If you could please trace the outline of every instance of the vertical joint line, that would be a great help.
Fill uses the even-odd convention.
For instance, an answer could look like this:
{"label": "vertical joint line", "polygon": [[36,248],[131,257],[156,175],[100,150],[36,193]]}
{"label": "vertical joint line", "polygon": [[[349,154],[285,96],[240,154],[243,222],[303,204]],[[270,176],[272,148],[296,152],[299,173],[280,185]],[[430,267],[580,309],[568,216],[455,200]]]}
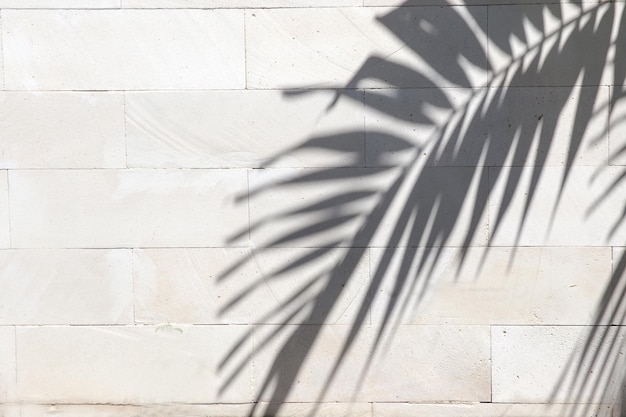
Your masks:
{"label": "vertical joint line", "polygon": [[2,81],[2,90],[6,90],[5,83],[5,64],[4,66],[5,60],[5,54],[3,42],[4,35],[3,37],[4,29],[3,31],[4,23],[2,18],[3,14],[0,10],[0,45],[1,55],[0,59],[1,59]]}
{"label": "vertical joint line", "polygon": [[247,57],[247,40],[246,19],[247,9],[243,9],[243,26],[244,48],[244,88],[248,90],[248,82]]}
{"label": "vertical joint line", "polygon": [[137,324],[136,315],[136,310],[135,306],[136,302],[135,289],[135,275],[134,260],[135,248],[130,248],[130,264],[131,268],[130,268],[132,288],[132,301],[131,305],[132,313],[132,324],[135,325]]}
{"label": "vertical joint line", "polygon": [[[254,325],[253,330],[251,344],[252,345],[250,355],[250,370],[251,368],[250,377],[251,387],[253,394],[256,390],[255,383],[256,385],[255,370],[256,346],[257,340],[256,342],[258,327]],[[260,400],[258,397],[254,400],[257,404]],[[255,406],[256,408],[256,403]]]}
{"label": "vertical joint line", "polygon": [[614,263],[614,256],[615,246],[611,246],[610,256],[611,268],[611,276],[613,276],[615,272]]}
{"label": "vertical joint line", "polygon": [[364,167],[368,167],[367,153],[367,142],[366,119],[366,115],[365,94],[366,94],[365,90],[361,90],[361,97],[363,125],[363,152],[364,158],[363,165]]}
{"label": "vertical joint line", "polygon": [[607,125],[606,129],[607,139],[607,166],[612,166],[611,159],[611,116],[613,108],[613,95],[615,94],[614,89],[615,87],[611,88],[611,86],[607,86],[608,90],[608,100],[609,106],[607,114],[607,121],[606,119]]}
{"label": "vertical joint line", "polygon": [[491,324],[489,327],[490,344],[489,342],[490,352],[489,362],[490,374],[490,400],[489,398],[490,403],[493,403],[493,336],[493,327]]}
{"label": "vertical joint line", "polygon": [[15,401],[17,396],[18,376],[18,359],[17,354],[18,356],[17,330],[17,326],[13,326],[13,336],[14,342],[13,346],[14,350],[14,372],[15,384],[13,388],[12,396],[13,398],[9,399]]}
{"label": "vertical joint line", "polygon": [[490,86],[493,80],[493,69],[491,63],[490,51],[489,22],[489,7],[490,6],[486,5],[486,23],[487,33],[485,34],[487,65],[487,86]]}
{"label": "vertical joint line", "polygon": [[248,242],[252,241],[251,240],[251,225],[250,204],[250,181],[249,179],[250,169],[247,169],[246,172],[247,197],[246,200],[247,205],[248,223]]}
{"label": "vertical joint line", "polygon": [[9,171],[7,169],[6,172],[6,187],[7,203],[8,222],[9,244],[9,248],[13,248],[12,239],[12,218],[11,214],[10,193]]}
{"label": "vertical joint line", "polygon": [[[486,224],[487,222],[487,248],[491,247],[492,240],[491,215],[490,203],[491,198],[491,192],[488,192],[487,197],[487,205],[486,209],[487,217]],[[486,167],[482,168],[487,170],[487,186],[491,188],[491,167],[486,166]]]}
{"label": "vertical joint line", "polygon": [[372,293],[371,294],[372,288],[372,263],[371,246],[366,249],[367,253],[367,273],[368,271],[367,280],[367,293],[365,294],[367,302],[370,307],[368,310],[369,325],[373,325],[372,310],[373,299],[374,297]]}
{"label": "vertical joint line", "polygon": [[127,135],[127,121],[126,100],[126,91],[122,91],[123,97],[123,106],[124,128],[124,144],[125,160],[124,164],[125,168],[128,168],[128,156]]}

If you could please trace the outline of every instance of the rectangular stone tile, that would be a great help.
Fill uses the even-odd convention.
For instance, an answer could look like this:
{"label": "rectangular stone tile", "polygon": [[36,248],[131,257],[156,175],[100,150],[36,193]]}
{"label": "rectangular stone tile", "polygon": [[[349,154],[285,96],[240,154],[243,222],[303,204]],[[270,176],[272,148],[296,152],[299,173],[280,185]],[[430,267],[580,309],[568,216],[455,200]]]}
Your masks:
{"label": "rectangular stone tile", "polygon": [[125,167],[124,119],[124,103],[122,94],[114,93],[82,93],[2,92],[0,96],[0,119],[9,121],[0,126],[0,133],[3,139],[0,149],[0,167],[5,168],[120,168]]}
{"label": "rectangular stone tile", "polygon": [[218,365],[245,330],[245,326],[217,326],[213,327],[164,325],[153,327],[46,327],[18,328],[17,333],[18,399],[23,402],[64,403],[74,404],[87,403],[137,404],[144,403],[191,403],[248,402],[252,400],[251,364],[252,344],[245,342],[241,345],[236,357],[243,362],[241,373],[220,396],[219,391],[226,379],[224,370],[218,372]]}
{"label": "rectangular stone tile", "polygon": [[129,250],[1,250],[0,255],[0,285],[3,290],[0,294],[0,324],[100,324],[133,323],[132,300],[133,288],[131,268],[131,254]]}
{"label": "rectangular stone tile", "polygon": [[237,229],[248,224],[246,202],[234,203],[235,196],[246,189],[246,172],[241,170],[66,170],[44,171],[10,171],[13,243],[15,247],[25,248],[108,247],[184,247],[223,246],[227,237]]}
{"label": "rectangular stone tile", "polygon": [[85,9],[96,8],[100,9],[105,8],[119,8],[121,0],[0,0],[0,8],[15,9]]}
{"label": "rectangular stone tile", "polygon": [[[360,246],[449,245],[458,246],[466,243],[466,223],[470,221],[478,184],[487,178],[473,178],[473,169],[427,167],[420,173],[389,168],[363,169],[342,168],[323,170],[305,170],[285,169],[255,170],[250,172],[250,203],[251,239],[257,246],[309,247],[330,246]],[[486,213],[476,219],[476,230],[471,233],[470,244],[485,245],[487,234]],[[422,217],[413,221],[405,213],[411,210],[419,210]],[[481,200],[486,197],[481,190]]]}
{"label": "rectangular stone tile", "polygon": [[369,212],[376,202],[378,190],[386,188],[393,178],[378,170],[342,168],[324,169],[267,169],[250,171],[250,199],[251,241],[257,246],[312,247],[341,245],[346,247],[367,245],[368,240],[357,235],[360,221],[357,214]]}
{"label": "rectangular stone tile", "polygon": [[[491,401],[513,403],[586,403],[613,404],[619,398],[624,376],[624,328],[620,327],[518,326],[516,327],[492,327],[493,397]],[[596,333],[590,333],[593,328]]]}
{"label": "rectangular stone tile", "polygon": [[537,86],[608,85],[612,77],[612,61],[611,54],[615,53],[612,36],[612,27],[619,25],[621,8],[612,3],[585,2],[578,4],[574,2],[561,2],[561,4],[547,6],[543,4],[508,5],[495,5],[489,7],[489,56],[494,72],[495,84],[514,86]]}
{"label": "rectangular stone tile", "polygon": [[[133,261],[135,281],[135,317],[138,322],[165,322],[214,324],[283,323],[297,307],[303,309],[295,320],[303,320],[313,309],[314,301],[321,312],[307,319],[312,323],[352,323],[366,297],[368,276],[368,256],[348,261],[356,263],[352,269],[336,266],[350,256],[340,249],[322,251],[314,249],[297,249],[281,248],[261,250],[215,248],[211,249],[151,249],[135,250]],[[316,298],[328,282],[332,283],[328,290],[339,298],[332,302]]]}
{"label": "rectangular stone tile", "polygon": [[6,170],[0,170],[0,248],[9,248],[11,244],[9,200],[8,174]]}
{"label": "rectangular stone tile", "polygon": [[14,402],[16,399],[16,356],[15,333],[15,327],[3,326],[0,329],[0,403]]}
{"label": "rectangular stone tile", "polygon": [[378,417],[568,417],[583,417],[587,416],[602,417],[614,417],[613,411],[616,407],[612,405],[588,404],[507,404],[485,403],[459,404],[427,404],[405,403],[373,403],[373,416]]}
{"label": "rectangular stone tile", "polygon": [[[278,333],[278,328],[264,327],[255,335],[255,377],[257,393],[265,384],[280,381],[290,390],[286,393],[281,387],[275,395],[287,394],[286,401],[318,401],[322,388],[326,388],[323,401],[366,401],[370,402],[391,401],[397,402],[408,401],[487,401],[490,397],[489,331],[487,327],[471,326],[399,326],[385,333],[373,358],[369,357],[378,329],[369,325],[362,328],[353,345],[346,351],[342,353],[343,348],[352,326],[288,326]],[[267,381],[269,367],[275,365],[276,379]],[[260,394],[263,400],[269,400],[274,393],[271,388]],[[331,381],[327,380],[332,370],[337,370]],[[339,364],[335,362],[341,353],[343,355]]]}
{"label": "rectangular stone tile", "polygon": [[484,171],[472,168],[456,167],[423,167],[418,164],[403,172],[396,179],[401,184],[395,196],[392,188],[379,188],[383,193],[384,202],[393,196],[393,201],[385,210],[382,220],[370,222],[377,225],[377,232],[372,241],[371,246],[382,247],[407,246],[484,246],[487,242],[488,227],[486,206],[487,196],[486,190],[487,176]]}
{"label": "rectangular stone tile", "polygon": [[[430,249],[399,248],[371,248],[371,275],[376,282],[379,276],[384,277],[372,300],[372,323],[381,323],[385,320],[410,324],[542,324],[565,325],[595,324],[597,308],[611,277],[611,248],[494,248],[484,249],[471,249],[462,262],[462,250],[455,248]],[[392,315],[385,319],[389,307]]]}
{"label": "rectangular stone tile", "polygon": [[457,112],[462,111],[472,99],[472,90],[465,88],[433,88],[413,89],[405,88],[403,89],[367,89],[364,93],[366,142],[367,166],[389,166],[408,165],[417,159],[429,165],[439,164],[433,156],[433,146],[446,127],[458,122]]}
{"label": "rectangular stone tile", "polygon": [[[365,95],[366,116],[367,166],[395,165],[408,163],[416,157],[428,165],[446,166],[563,165],[567,163],[571,144],[580,141],[580,150],[571,162],[578,165],[607,165],[607,147],[608,89],[604,87],[511,87],[504,89],[485,89],[471,96],[468,89],[444,89],[368,90]],[[595,104],[593,117],[584,123],[577,122],[577,106],[587,100]],[[402,149],[388,134],[408,142]]]}
{"label": "rectangular stone tile", "polygon": [[[259,9],[246,11],[247,57],[248,88],[296,88],[356,86],[363,87],[379,87],[383,86],[404,87],[460,86],[483,85],[486,81],[485,35],[472,35],[474,28],[486,25],[486,12],[484,8],[475,9],[461,17],[451,8],[420,8],[395,9],[359,8],[278,9]],[[430,31],[439,26],[446,27],[445,31]],[[415,29],[424,27],[428,30]]]}
{"label": "rectangular stone tile", "polygon": [[[362,96],[360,92],[346,92],[346,96],[335,107],[327,108],[334,98],[333,92],[318,91],[303,95],[291,96],[286,91],[263,91],[242,90],[236,91],[186,92],[139,92],[126,94],[128,161],[130,167],[214,167],[309,166],[364,165],[364,146]],[[317,140],[303,144],[313,138]]]}
{"label": "rectangular stone tile", "polygon": [[[566,165],[569,161],[571,144],[580,141],[580,149],[570,163],[578,165],[607,165],[607,118],[608,88],[604,87],[511,87],[504,89],[497,89],[489,103],[489,110],[483,120],[477,120],[475,124],[478,128],[468,135],[485,133],[489,135],[490,143],[495,149],[488,152],[484,163],[491,166],[514,165]],[[579,107],[586,102],[593,103],[593,114],[584,124],[580,123]],[[528,155],[524,160],[516,156],[527,150]],[[474,152],[470,143],[464,150],[469,153]],[[469,161],[475,161],[475,154]]]}
{"label": "rectangular stone tile", "polygon": [[5,83],[6,89],[52,90],[214,89],[219,88],[243,88],[245,83],[243,10],[40,10],[36,11],[2,10]]}
{"label": "rectangular stone tile", "polygon": [[[497,246],[512,246],[518,244],[522,246],[591,246],[620,245],[624,242],[625,226],[621,216],[624,206],[623,196],[626,189],[626,185],[621,178],[623,171],[620,167],[592,167],[574,166],[570,172],[566,183],[561,192],[564,168],[548,167],[537,173],[540,177],[535,186],[532,181],[534,168],[508,168],[500,169],[492,168],[489,173],[492,191],[489,203],[491,244]],[[528,196],[534,192],[530,206],[526,208]],[[558,208],[554,207],[560,192]]]}
{"label": "rectangular stone tile", "polygon": [[320,7],[362,6],[362,0],[261,0],[230,0],[226,1],[222,0],[121,0],[123,7],[130,8],[248,8],[261,7],[265,8],[276,7],[303,7],[307,8]]}

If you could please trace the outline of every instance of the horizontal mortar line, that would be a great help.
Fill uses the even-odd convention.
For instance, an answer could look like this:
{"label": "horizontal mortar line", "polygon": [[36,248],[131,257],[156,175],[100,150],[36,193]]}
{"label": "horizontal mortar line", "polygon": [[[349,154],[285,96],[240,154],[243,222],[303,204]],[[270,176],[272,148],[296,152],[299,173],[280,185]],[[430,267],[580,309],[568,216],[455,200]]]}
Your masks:
{"label": "horizontal mortar line", "polygon": [[[469,5],[465,4],[447,4],[443,5],[439,4],[432,4],[430,5],[426,4],[422,5],[400,4],[391,4],[386,6],[382,5],[366,5],[361,7],[370,8],[376,7],[395,8],[428,7],[477,7],[522,6],[534,6],[557,5],[557,4],[568,5],[572,4],[571,0],[551,1],[540,2],[539,0],[531,0],[524,2],[509,2],[473,3]],[[607,3],[607,0],[587,1],[583,0],[583,3],[590,5]],[[611,1],[619,3],[621,0],[613,0]]]}
{"label": "horizontal mortar line", "polygon": [[[235,170],[276,171],[300,171],[323,170],[330,169],[335,170],[339,169],[346,170],[370,170],[381,171],[381,175],[383,169],[389,170],[407,167],[409,165],[377,166],[311,166],[229,166],[207,167],[143,167],[139,166],[123,167],[30,167],[15,168],[0,167],[0,171],[27,171],[31,172],[42,171],[190,171],[194,170],[199,171]],[[529,169],[540,167],[554,169],[564,169],[567,165],[447,165],[436,164],[432,165],[423,165],[421,169],[439,168],[462,169],[485,168],[497,169],[502,168]],[[583,164],[579,165],[573,165],[572,168],[607,168],[614,167],[618,168],[626,166],[626,164]]]}
{"label": "horizontal mortar line", "polygon": [[390,90],[467,90],[525,88],[560,88],[583,87],[621,87],[621,85],[609,84],[582,84],[544,85],[530,84],[528,85],[504,85],[500,86],[496,85],[480,86],[407,86],[393,87],[389,86],[381,87],[348,87],[340,86],[318,87],[314,86],[308,87],[273,87],[261,88],[257,87],[241,88],[201,88],[179,89],[156,88],[140,89],[33,89],[8,89],[0,90],[0,92],[23,93],[62,93],[119,93],[126,92],[128,93],[139,92],[172,93],[178,92],[185,93],[192,92],[239,91],[287,91],[292,92],[297,91],[303,94],[315,91],[327,91],[334,92],[338,90],[347,91],[367,91]]}
{"label": "horizontal mortar line", "polygon": [[[419,405],[467,405],[490,404],[500,404],[526,406],[530,405],[550,406],[551,404],[560,405],[576,405],[599,404],[608,404],[606,403],[571,403],[552,402],[548,403],[544,402],[519,402],[511,401],[507,402],[487,401],[479,401],[447,400],[430,400],[418,401],[410,400],[404,401],[400,400],[396,401],[391,400],[387,401],[367,401],[367,403],[380,404],[396,404]],[[523,416],[526,417],[525,413]]]}
{"label": "horizontal mortar line", "polygon": [[[205,403],[207,402],[177,402],[155,403],[137,403],[97,402],[91,403],[73,402],[52,402],[30,401],[28,402],[3,402],[1,406],[103,406],[143,408],[153,407],[164,408],[175,406],[240,406],[258,404],[268,404],[272,401],[230,402]],[[597,403],[591,402],[569,403],[553,402],[549,403],[528,402],[524,403],[514,402],[484,401],[372,401],[352,402],[330,401],[321,402],[301,401],[286,401],[281,404],[315,404],[338,405],[367,404],[381,405],[392,404],[423,405],[433,405],[437,406],[448,405],[452,406],[457,405],[467,405],[490,404],[506,405],[531,406],[570,405],[614,405],[611,403]]]}
{"label": "horizontal mortar line", "polygon": [[[348,5],[342,6],[321,5],[317,6],[269,6],[265,7],[249,6],[224,7],[214,6],[200,7],[188,6],[156,7],[148,6],[144,7],[138,6],[124,6],[76,7],[55,7],[51,6],[43,7],[2,7],[0,10],[16,10],[23,11],[40,10],[53,11],[57,10],[80,11],[100,11],[123,10],[161,10],[165,11],[188,10],[214,11],[219,10],[262,10],[285,9],[303,9],[307,10],[314,9],[361,9],[365,7],[370,8],[382,8],[387,9],[395,6],[377,6]],[[419,8],[428,7],[441,7],[434,5],[416,5],[414,6],[402,6],[409,7]],[[460,5],[451,5],[448,7],[457,7]]]}
{"label": "horizontal mortar line", "polygon": [[[236,246],[126,246],[94,247],[32,247],[0,248],[0,251],[56,250],[138,250],[189,249],[308,249],[331,248],[338,246],[266,246],[262,247],[256,246],[245,246],[240,245]],[[415,249],[439,249],[443,248],[460,249],[464,248],[471,249],[486,249],[493,248],[506,249],[535,248],[539,250],[544,249],[571,249],[626,248],[626,245],[601,245],[597,246],[579,245],[547,245],[521,245],[515,246],[511,245],[495,246],[455,246],[451,245],[441,246],[417,246],[415,245],[405,246],[343,246],[339,248],[348,248],[361,249],[365,248],[382,249],[404,249],[408,248]]]}
{"label": "horizontal mortar line", "polygon": [[[208,327],[274,327],[278,326],[305,327],[353,327],[354,323],[257,323],[253,322],[247,323],[194,323],[172,322],[161,322],[157,323],[115,324],[4,324],[0,325],[0,328],[7,328],[11,327],[20,328],[94,328],[105,327],[109,328],[114,327],[126,329],[140,328],[140,329],[163,328],[188,327],[195,327],[199,328]],[[412,327],[442,327],[447,328],[470,327],[577,327],[596,327],[600,328],[609,327],[622,327],[626,328],[626,324],[622,325],[562,324],[515,324],[465,323],[402,323],[397,326]],[[384,323],[381,321],[376,323],[366,324],[362,326],[372,328],[378,328]]]}
{"label": "horizontal mortar line", "polygon": [[78,7],[74,8],[70,7],[31,7],[25,6],[23,7],[0,7],[0,11],[7,10],[30,11],[36,11],[40,10],[53,11],[61,10],[78,11],[103,11],[118,10],[122,10],[125,8],[118,6],[114,6],[108,7],[104,6],[98,7]]}
{"label": "horizontal mortar line", "polygon": [[[55,7],[51,6],[43,7],[2,7],[0,10],[18,10],[22,11],[39,10],[53,11],[58,10],[83,11],[100,11],[123,10],[161,10],[165,11],[178,10],[199,10],[206,11],[229,10],[273,10],[277,9],[282,10],[295,10],[302,9],[306,10],[317,9],[361,9],[365,8],[376,9],[387,9],[396,7],[413,8],[438,8],[443,6],[435,4],[415,5],[342,5],[338,6],[334,5],[296,6],[290,6],[286,5],[280,6],[247,6],[225,7],[213,6],[200,7],[171,6],[173,7],[132,6],[128,6],[72,7]],[[466,5],[460,4],[458,5],[445,5],[442,7],[466,7]],[[468,7],[483,7],[488,4],[483,5],[472,5]],[[537,4],[535,3],[512,3],[515,4]]]}
{"label": "horizontal mortar line", "polygon": [[[390,3],[386,5],[342,5],[338,6],[334,5],[298,6],[281,5],[275,6],[249,6],[221,7],[217,6],[197,7],[192,6],[188,7],[183,6],[161,7],[122,6],[76,7],[54,7],[50,6],[46,7],[2,7],[0,10],[85,10],[89,11],[94,10],[100,11],[119,10],[224,10],[246,10],[301,9],[309,10],[312,9],[361,9],[366,8],[373,9],[377,8],[381,9],[398,8],[451,8],[509,6],[519,6],[526,5],[543,6],[549,4],[569,4],[571,1],[553,1],[541,3],[535,0],[523,2],[480,3],[468,5],[464,4],[450,4],[442,5],[437,3],[427,4],[396,4]],[[588,1],[587,4],[601,4],[601,1]]]}
{"label": "horizontal mortar line", "polygon": [[[258,10],[274,10],[276,9],[283,10],[287,9],[292,10],[305,9],[303,10],[320,9],[361,9],[366,7],[369,8],[382,8],[387,9],[394,6],[373,6],[351,5],[340,6],[324,5],[318,5],[314,6],[269,6],[263,7],[259,6],[245,7],[172,7],[126,7],[122,6],[121,10],[247,10],[253,11]],[[418,5],[416,6],[407,6],[416,8],[429,7],[439,7],[437,6],[432,6]]]}
{"label": "horizontal mortar line", "polygon": [[45,324],[41,325],[25,325],[22,327],[102,327],[109,327],[132,328],[150,328],[159,327],[164,328],[180,326],[187,327],[213,327],[217,326],[222,327],[228,326],[239,327],[249,327],[254,325],[254,323],[196,323],[174,322],[163,322],[145,323],[141,322],[139,323],[122,323],[118,324],[114,323],[94,324],[65,324],[49,325]]}
{"label": "horizontal mortar line", "polygon": [[437,89],[446,88],[467,89],[478,88],[473,86],[459,87],[450,86],[448,87],[396,87],[365,88],[334,86],[328,87],[279,87],[257,88],[201,88],[179,89],[156,88],[140,89],[38,89],[34,90],[26,89],[8,89],[0,90],[0,92],[20,92],[25,93],[29,92],[36,93],[54,92],[75,93],[117,93],[126,92],[130,93],[137,92],[157,92],[161,93],[188,92],[203,92],[228,91],[232,92],[237,91],[245,92],[250,91],[299,91],[303,92],[322,91],[334,92],[338,90],[352,91],[367,90],[386,90],[409,89]]}
{"label": "horizontal mortar line", "polygon": [[522,324],[516,323],[518,324],[487,324],[491,327],[571,327],[580,328],[584,327],[593,328],[600,328],[615,327],[626,328],[626,324]]}
{"label": "horizontal mortar line", "polygon": [[156,246],[152,247],[148,246],[112,246],[110,247],[25,247],[1,248],[0,251],[19,250],[92,250],[131,250],[135,249],[139,250],[152,249],[158,250],[171,249],[252,249],[252,246]]}
{"label": "horizontal mortar line", "polygon": [[[507,248],[513,249],[524,248],[537,248],[539,249],[546,248],[606,248],[615,247],[615,245],[609,245],[611,244],[593,246],[576,244],[574,245],[565,245],[561,244],[549,245],[545,244],[537,245],[533,244],[517,245],[492,245],[486,244],[484,245],[473,245],[469,246],[465,245],[455,245],[433,246],[406,245],[386,246],[371,245],[369,246],[349,246],[347,247],[360,248],[384,249],[387,248],[427,248],[431,249],[440,248],[450,248],[461,249],[465,248],[470,249],[485,249],[498,248],[502,249]],[[314,246],[310,248],[319,248],[332,247],[334,246]]]}
{"label": "horizontal mortar line", "polygon": [[[216,171],[237,170],[241,171],[245,170],[260,169],[272,169],[274,168],[252,167],[234,167],[229,167],[116,167],[97,167],[93,168],[75,167],[34,168],[0,168],[0,171],[7,171],[14,172],[25,171],[29,172],[48,171]],[[370,167],[305,167],[303,168],[296,167],[283,169],[316,169],[335,168],[357,169],[370,168]],[[374,167],[371,167],[371,169],[378,169]]]}
{"label": "horizontal mortar line", "polygon": [[[125,324],[26,324],[0,325],[0,328],[11,328],[27,330],[39,329],[43,330],[66,329],[112,329],[127,330],[138,329],[163,331],[190,328],[200,329],[219,328],[236,328],[258,330],[271,327],[308,328],[332,327],[337,328],[352,328],[355,324],[317,323],[291,323],[287,324],[279,323],[253,323],[231,324],[218,323],[202,324],[169,322],[171,323]],[[483,324],[467,323],[453,324],[447,323],[442,324],[430,323],[402,323],[397,325],[406,329],[427,328],[436,328],[448,330],[463,328],[471,329],[486,328],[494,329],[509,328],[535,328],[604,329],[615,328],[621,330],[626,329],[626,325],[604,324],[495,324],[487,323]],[[377,322],[363,325],[363,328],[378,329],[385,323]]]}
{"label": "horizontal mortar line", "polygon": [[[5,406],[118,406],[138,408],[153,407],[161,407],[166,408],[172,406],[226,406],[230,405],[237,406],[259,404],[264,404],[273,403],[270,401],[262,401],[234,402],[217,402],[213,403],[207,402],[161,402],[157,403],[143,402],[139,403],[95,402],[91,403],[77,402],[46,402],[40,401],[18,402],[11,402],[3,401],[0,407]],[[365,404],[371,404],[372,401],[353,402],[329,401],[320,402],[306,401],[284,401],[283,404],[317,404],[340,405]],[[417,404],[480,404],[477,402],[462,402],[453,402],[439,403],[435,402],[423,403],[414,403]],[[395,404],[395,402],[372,402],[375,404]],[[409,403],[407,402],[398,402],[401,403]]]}
{"label": "horizontal mortar line", "polygon": [[517,245],[487,246],[465,246],[461,245],[457,246],[452,245],[440,246],[417,246],[413,245],[405,246],[366,246],[372,248],[469,248],[486,248],[484,249],[497,248],[505,249],[508,248],[512,249],[523,248],[535,248],[539,249],[556,248],[567,248],[571,249],[575,248],[582,249],[590,248],[588,249],[599,248],[608,248],[615,247],[615,245],[601,245],[597,246],[579,245]]}
{"label": "horizontal mortar line", "polygon": [[535,244],[528,244],[513,246],[510,244],[490,244],[486,246],[471,246],[471,248],[479,248],[483,247],[488,248],[548,248],[587,248],[591,249],[604,248],[608,248],[615,247],[615,245],[608,243],[604,244],[590,245],[572,244],[574,245],[553,244],[555,245],[543,244],[539,245]]}
{"label": "horizontal mortar line", "polygon": [[484,245],[480,246],[455,246],[451,245],[443,246],[417,246],[413,245],[403,246],[339,246],[335,245],[329,246],[257,246],[244,246],[240,245],[234,246],[115,246],[105,247],[101,246],[87,247],[80,246],[68,247],[26,247],[0,248],[0,251],[27,250],[134,250],[148,250],[203,249],[247,249],[254,250],[277,249],[324,249],[328,248],[345,249],[488,249],[519,249],[524,248],[549,249],[553,248],[572,249],[578,249],[623,248],[626,246],[606,245],[589,246],[573,245],[569,246],[565,245],[547,245],[523,245],[513,246],[509,245],[495,246],[496,245],[488,246]]}

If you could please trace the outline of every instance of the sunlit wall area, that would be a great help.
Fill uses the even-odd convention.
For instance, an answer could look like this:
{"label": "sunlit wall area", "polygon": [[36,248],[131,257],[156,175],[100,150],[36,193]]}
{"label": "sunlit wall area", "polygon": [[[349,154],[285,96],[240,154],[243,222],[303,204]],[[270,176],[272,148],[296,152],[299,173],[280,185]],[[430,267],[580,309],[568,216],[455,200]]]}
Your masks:
{"label": "sunlit wall area", "polygon": [[0,415],[8,417],[262,416],[453,417],[615,417],[623,415],[626,380],[626,7],[625,1],[377,0],[0,0]]}

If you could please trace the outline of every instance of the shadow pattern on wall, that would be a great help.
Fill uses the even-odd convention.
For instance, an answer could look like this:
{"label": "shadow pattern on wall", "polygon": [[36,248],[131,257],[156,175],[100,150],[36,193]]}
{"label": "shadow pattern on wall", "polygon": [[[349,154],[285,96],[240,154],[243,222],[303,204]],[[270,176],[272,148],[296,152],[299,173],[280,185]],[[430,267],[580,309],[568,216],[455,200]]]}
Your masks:
{"label": "shadow pattern on wall", "polygon": [[[298,226],[283,229],[224,274],[220,280],[236,279],[236,272],[270,247],[304,247],[302,254],[250,286],[245,288],[225,306],[224,314],[255,295],[265,281],[278,280],[324,259],[333,251],[341,251],[340,259],[314,276],[303,276],[280,306],[259,313],[257,323],[279,323],[256,336],[255,356],[277,341],[279,346],[263,379],[250,415],[274,415],[280,411],[295,386],[324,324],[333,322],[333,313],[370,246],[381,247],[381,258],[371,273],[366,296],[359,303],[316,399],[323,401],[368,321],[375,302],[383,312],[368,354],[362,359],[361,382],[387,339],[392,338],[400,316],[417,308],[445,246],[459,246],[462,254],[457,268],[462,268],[470,248],[480,248],[483,258],[489,250],[489,239],[497,234],[516,197],[523,193],[524,208],[516,224],[518,240],[527,224],[528,213],[549,160],[550,152],[567,141],[560,185],[551,203],[554,217],[576,160],[584,151],[583,142],[599,105],[614,106],[626,93],[621,87],[603,104],[603,94],[608,95],[606,72],[613,67],[611,85],[624,86],[626,72],[626,30],[626,15],[619,3],[585,4],[570,3],[504,7],[503,21],[486,23],[484,7],[446,7],[447,24],[455,27],[455,39],[450,39],[448,27],[441,27],[437,13],[426,13],[424,7],[397,7],[378,19],[426,64],[413,66],[394,61],[394,57],[371,56],[346,85],[336,89],[328,111],[342,100],[362,101],[367,109],[429,133],[427,137],[410,138],[383,128],[368,129],[366,141],[381,145],[364,149],[361,130],[311,138],[285,154],[294,155],[318,150],[352,157],[353,165],[308,170],[249,190],[249,199],[302,187],[313,189],[335,183],[347,184],[291,210],[277,200],[275,213],[252,221],[251,226],[232,237],[234,241],[256,230],[296,219]],[[624,369],[616,364],[624,346],[619,327],[599,326],[603,323],[622,324],[626,310],[626,255],[621,256],[598,310],[597,319],[581,357],[572,357],[568,371],[555,391],[566,389],[573,403],[584,391],[597,391],[605,403],[614,399],[615,381],[623,381]],[[519,87],[551,87],[538,93],[532,108],[520,108]],[[565,108],[574,100],[571,134],[566,138],[556,134]],[[237,360],[237,351],[259,330],[253,327],[222,361],[221,368]],[[491,235],[481,244],[488,207],[496,201],[497,211],[490,213]],[[246,368],[243,359],[225,379],[223,390]],[[491,74],[486,84],[476,84],[470,74],[473,70]],[[379,300],[384,280],[393,277],[391,296]],[[450,97],[451,86],[465,92],[461,104]],[[522,166],[530,170],[530,182],[524,184]],[[295,90],[287,94],[296,99],[307,90]],[[386,88],[363,88],[373,82]],[[614,192],[617,182],[605,192]],[[361,387],[355,382],[355,397]],[[494,59],[496,49],[502,57]]]}

